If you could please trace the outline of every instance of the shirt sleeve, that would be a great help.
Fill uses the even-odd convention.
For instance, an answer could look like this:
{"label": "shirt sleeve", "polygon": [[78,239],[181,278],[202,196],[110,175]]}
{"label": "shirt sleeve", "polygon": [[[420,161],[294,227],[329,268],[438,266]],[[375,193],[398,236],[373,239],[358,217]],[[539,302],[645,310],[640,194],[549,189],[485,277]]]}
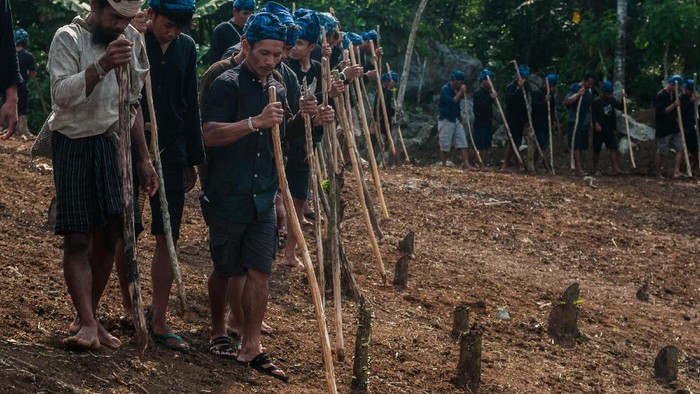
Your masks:
{"label": "shirt sleeve", "polygon": [[184,95],[187,105],[187,111],[184,117],[184,129],[187,153],[187,165],[192,166],[201,164],[204,160],[204,150],[202,136],[199,107],[197,83],[196,64],[196,54],[194,44],[192,44],[190,50],[187,72],[185,76]]}
{"label": "shirt sleeve", "polygon": [[440,95],[439,106],[439,110],[440,118],[444,118],[449,115],[449,111],[450,105],[453,100],[454,96],[453,97],[452,91],[448,86],[444,86],[441,90]]}
{"label": "shirt sleeve", "polygon": [[222,77],[218,77],[214,82],[209,90],[207,102],[208,102],[207,109],[202,115],[202,123],[212,122],[229,123],[235,122],[236,111],[238,98],[237,87],[234,83]]}
{"label": "shirt sleeve", "polygon": [[10,4],[8,0],[2,0],[3,5],[2,14],[0,17],[0,25],[1,29],[0,34],[0,94],[4,96],[6,89],[13,85],[20,85],[23,80],[20,73],[17,55],[14,43],[14,38],[12,30],[13,24],[11,9]]}
{"label": "shirt sleeve", "polygon": [[50,75],[51,85],[51,95],[53,104],[61,108],[70,108],[87,102],[86,89],[85,70],[80,71],[80,51],[76,36],[72,34],[68,29],[59,29],[55,35],[51,44],[48,58],[47,69]]}
{"label": "shirt sleeve", "polygon": [[221,60],[222,55],[226,48],[223,48],[223,41],[221,24],[213,30],[211,41],[211,45],[209,51],[209,60],[210,64],[213,64],[220,60]]}

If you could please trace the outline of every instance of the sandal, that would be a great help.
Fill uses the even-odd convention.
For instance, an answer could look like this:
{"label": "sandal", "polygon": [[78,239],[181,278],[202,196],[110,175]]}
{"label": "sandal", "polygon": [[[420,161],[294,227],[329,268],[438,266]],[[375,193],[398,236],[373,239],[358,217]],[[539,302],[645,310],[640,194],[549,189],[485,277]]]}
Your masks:
{"label": "sandal", "polygon": [[[166,348],[170,350],[174,350],[183,353],[189,353],[190,349],[188,344],[183,341],[181,337],[175,334],[171,333],[160,334],[150,333],[155,343],[162,345]],[[170,339],[174,340],[177,342],[186,345],[186,347],[182,347],[174,345],[167,341]]]}
{"label": "sandal", "polygon": [[209,345],[209,352],[214,355],[226,359],[237,359],[238,355],[236,349],[232,344],[231,339],[227,336],[221,336],[212,340]]}
{"label": "sandal", "polygon": [[254,359],[246,363],[241,361],[237,361],[242,364],[246,364],[250,367],[266,375],[268,375],[284,382],[289,382],[289,376],[285,375],[283,371],[279,368],[273,364],[269,354],[265,353],[259,353]]}

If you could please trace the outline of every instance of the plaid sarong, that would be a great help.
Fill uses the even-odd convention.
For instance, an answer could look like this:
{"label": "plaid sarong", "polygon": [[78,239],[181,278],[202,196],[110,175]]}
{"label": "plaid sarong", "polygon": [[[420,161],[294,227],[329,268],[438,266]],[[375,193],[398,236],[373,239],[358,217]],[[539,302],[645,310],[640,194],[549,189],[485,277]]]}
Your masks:
{"label": "plaid sarong", "polygon": [[107,223],[109,218],[122,213],[121,188],[117,151],[114,143],[105,134],[83,138],[71,139],[58,132],[52,132],[54,179],[57,201],[57,212],[55,234],[80,233],[91,233]]}

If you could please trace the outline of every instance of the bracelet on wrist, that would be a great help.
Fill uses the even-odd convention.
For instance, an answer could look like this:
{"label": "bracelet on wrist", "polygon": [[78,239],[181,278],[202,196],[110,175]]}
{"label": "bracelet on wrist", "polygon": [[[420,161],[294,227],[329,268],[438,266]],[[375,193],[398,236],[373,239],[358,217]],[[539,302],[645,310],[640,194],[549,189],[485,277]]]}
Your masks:
{"label": "bracelet on wrist", "polygon": [[252,117],[249,117],[247,120],[247,124],[248,128],[251,132],[255,132],[259,131],[259,128],[255,128],[253,125]]}
{"label": "bracelet on wrist", "polygon": [[98,60],[93,63],[97,73],[99,80],[101,80],[107,75],[107,71],[104,70],[99,63],[99,60]]}

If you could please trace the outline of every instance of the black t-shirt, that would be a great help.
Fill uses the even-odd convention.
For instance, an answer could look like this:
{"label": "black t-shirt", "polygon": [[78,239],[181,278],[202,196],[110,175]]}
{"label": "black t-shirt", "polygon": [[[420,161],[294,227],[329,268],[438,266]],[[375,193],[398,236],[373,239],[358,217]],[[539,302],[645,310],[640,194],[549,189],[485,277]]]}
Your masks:
{"label": "black t-shirt", "polygon": [[613,97],[598,96],[592,103],[592,114],[594,122],[600,124],[603,132],[616,131],[617,129],[617,122],[615,109],[622,109],[622,104]]}
{"label": "black t-shirt", "polygon": [[490,125],[493,114],[493,104],[495,100],[491,96],[491,92],[480,87],[474,92],[473,97],[474,125],[476,127]]}
{"label": "black t-shirt", "polygon": [[672,104],[675,100],[675,94],[672,94],[665,89],[661,89],[656,95],[654,101],[655,113],[656,117],[655,121],[656,133],[656,137],[659,138],[678,133],[679,131],[679,127],[677,121],[677,114],[675,108],[673,111],[666,113],[666,108]]}
{"label": "black t-shirt", "polygon": [[18,88],[26,92],[28,89],[29,72],[36,71],[36,61],[34,56],[29,52],[25,50],[20,50],[22,51],[17,52],[18,61],[19,63],[20,73],[25,82]]}
{"label": "black t-shirt", "polygon": [[516,81],[512,81],[506,88],[506,106],[508,119],[514,119],[527,120],[527,109],[525,101],[523,94]]}
{"label": "black t-shirt", "polygon": [[212,64],[220,60],[228,48],[240,42],[243,34],[243,26],[239,26],[230,21],[226,21],[219,24],[212,33],[211,40],[211,45],[209,51],[209,64]]}
{"label": "black t-shirt", "polygon": [[697,102],[693,103],[691,100],[691,96],[684,94],[680,95],[681,107],[681,113],[683,121],[684,131],[687,134],[695,134],[695,105],[697,105]]}

